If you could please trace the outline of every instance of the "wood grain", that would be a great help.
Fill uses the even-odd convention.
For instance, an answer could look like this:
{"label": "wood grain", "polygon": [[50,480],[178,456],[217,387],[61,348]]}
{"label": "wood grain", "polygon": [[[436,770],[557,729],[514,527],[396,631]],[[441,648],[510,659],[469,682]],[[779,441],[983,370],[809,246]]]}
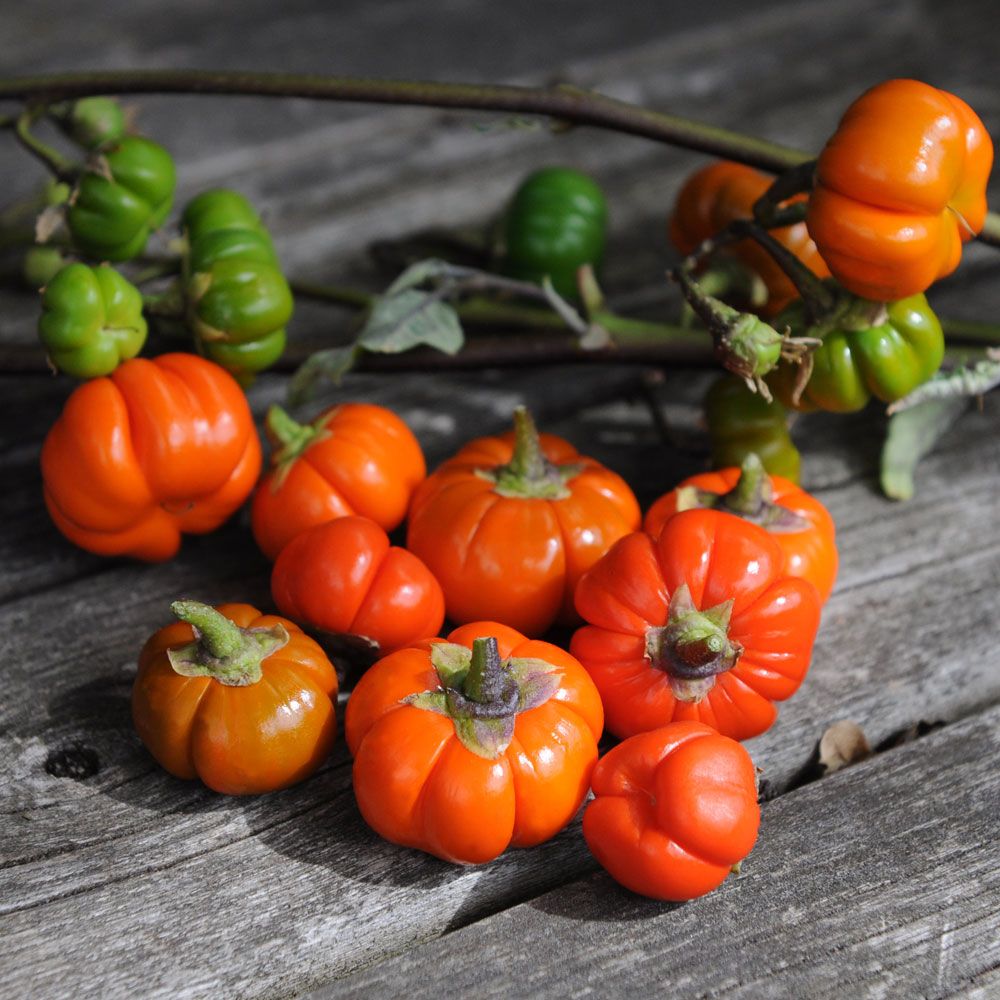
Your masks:
{"label": "wood grain", "polygon": [[740,873],[710,895],[681,906],[649,901],[621,889],[604,872],[510,909],[313,993],[315,1000],[386,995],[405,985],[407,996],[549,997],[650,995],[817,998],[909,996],[938,997],[994,979],[1000,959],[1000,875],[994,850],[1000,812],[1000,778],[993,762],[1000,748],[1000,709],[994,709],[765,804],[759,842]]}
{"label": "wood grain", "polygon": [[[0,376],[0,457],[7,482],[0,500],[0,652],[4,666],[0,736],[0,996],[285,996],[371,965],[336,991],[457,993],[464,976],[538,993],[546,983],[525,978],[523,923],[557,959],[558,989],[651,992],[655,984],[689,995],[826,995],[839,983],[848,994],[878,995],[882,974],[893,995],[996,995],[996,877],[990,866],[1000,795],[988,763],[996,751],[1000,678],[995,595],[1000,578],[996,496],[1000,419],[995,399],[965,417],[919,469],[917,499],[902,507],[879,498],[875,484],[881,417],[804,415],[793,429],[804,455],[804,474],[837,519],[842,566],[806,683],[770,733],[749,744],[767,783],[766,834],[745,875],[706,901],[676,910],[639,903],[597,875],[575,824],[548,845],[465,870],[378,841],[357,815],[343,745],[311,781],[262,799],[226,799],[163,774],[139,744],[128,717],[135,652],[177,595],[267,601],[267,569],[239,519],[211,538],[190,540],[176,561],[153,569],[81,554],[59,538],[38,505],[37,449],[69,386],[44,374],[34,376]],[[558,5],[458,3],[357,5],[334,20],[314,1],[158,5],[146,0],[102,5],[116,31],[45,0],[31,8],[0,10],[0,51],[7,72],[132,63],[269,67],[537,81],[549,75],[806,148],[817,148],[847,102],[862,88],[892,74],[920,76],[961,93],[1000,132],[1000,99],[993,87],[996,40],[989,0],[954,3],[797,0],[748,10],[736,1],[669,12],[652,0],[616,7],[585,0],[568,24]],[[431,225],[481,223],[498,210],[524,171],[549,162],[573,162],[599,177],[612,201],[607,287],[627,309],[665,319],[677,304],[662,275],[672,258],[662,231],[674,191],[701,157],[579,129],[564,135],[435,111],[333,107],[284,102],[149,98],[140,122],[179,156],[182,199],[209,185],[232,184],[262,205],[290,272],[378,289],[388,280],[365,253],[368,243]],[[353,377],[314,405],[360,397],[392,406],[411,423],[434,464],[463,438],[499,429],[517,402],[528,401],[543,424],[624,473],[645,503],[703,464],[707,451],[698,405],[708,377],[675,370],[653,391],[671,430],[664,445],[635,372],[560,370],[424,378]],[[946,729],[806,788],[817,738],[838,717],[861,723],[874,746],[926,722],[952,722]],[[972,247],[960,272],[934,292],[944,311],[981,320],[1000,308],[993,251]],[[298,343],[332,343],[351,335],[348,313],[302,305],[291,334]],[[0,342],[22,348],[34,343],[34,297],[0,293]],[[6,197],[38,181],[21,155],[0,143]],[[286,379],[268,375],[250,393],[256,415],[284,393]],[[488,935],[490,961],[473,972],[458,951]],[[879,26],[861,41],[859,23]]]}

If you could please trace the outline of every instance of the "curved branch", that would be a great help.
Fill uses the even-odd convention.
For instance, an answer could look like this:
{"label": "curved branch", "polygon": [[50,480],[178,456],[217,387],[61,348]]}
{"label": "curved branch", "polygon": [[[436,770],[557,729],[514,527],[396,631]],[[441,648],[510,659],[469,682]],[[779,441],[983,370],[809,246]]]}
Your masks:
{"label": "curved branch", "polygon": [[[798,167],[810,159],[807,154],[766,140],[638,106],[594,92],[567,86],[537,88],[509,85],[492,85],[264,72],[184,70],[121,70],[65,73],[0,79],[0,99],[46,104],[61,100],[106,94],[175,93],[285,97],[350,102],[394,104],[543,115],[562,121],[630,134],[737,161],[776,174]],[[979,241],[1000,247],[1000,215],[988,213]],[[8,127],[10,118],[0,118],[1,125]]]}
{"label": "curved branch", "polygon": [[803,153],[764,140],[641,107],[594,92],[570,87],[534,88],[519,86],[411,81],[263,72],[180,70],[127,70],[68,73],[0,79],[0,98],[45,103],[100,94],[181,93],[247,95],[409,105],[541,115],[576,124],[593,126],[640,136],[747,163],[772,172],[781,172],[808,159]]}

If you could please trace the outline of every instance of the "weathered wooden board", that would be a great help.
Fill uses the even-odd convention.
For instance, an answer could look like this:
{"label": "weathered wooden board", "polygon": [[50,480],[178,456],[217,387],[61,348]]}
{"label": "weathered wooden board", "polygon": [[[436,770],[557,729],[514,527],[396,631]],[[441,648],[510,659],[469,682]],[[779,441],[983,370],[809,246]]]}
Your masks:
{"label": "weathered wooden board", "polygon": [[[266,565],[243,543],[236,525],[217,539],[198,540],[175,562],[156,570],[121,565],[100,575],[58,588],[59,626],[21,638],[53,605],[49,592],[5,605],[8,672],[0,754],[6,812],[0,877],[4,938],[15,968],[85,988],[90,968],[79,965],[78,955],[98,951],[107,988],[126,992],[140,980],[151,990],[216,988],[258,995],[303,988],[549,888],[594,867],[574,827],[541,849],[516,853],[481,870],[458,870],[378,841],[362,824],[353,805],[343,747],[318,776],[294,790],[252,801],[226,800],[166,776],[153,765],[131,731],[127,704],[133,657],[145,634],[162,620],[168,599],[189,587],[206,600],[230,597],[236,587],[249,598],[266,601]],[[926,500],[899,510],[888,533],[878,521],[885,505],[860,478],[832,493],[854,516],[840,532],[846,584],[830,601],[811,676],[771,732],[750,745],[773,795],[797,781],[821,732],[836,717],[856,718],[876,742],[925,718],[950,719],[1000,697],[996,658],[995,591],[1000,539],[976,539],[990,474],[987,461],[962,471],[967,493],[960,502],[947,488],[959,465],[996,452],[995,419],[983,415],[981,428],[956,455],[945,450],[928,460]],[[51,753],[78,744],[96,752],[102,769],[82,782],[51,776],[44,767]],[[617,406],[591,412],[563,429],[616,448],[628,413]],[[208,921],[213,933],[190,934],[180,952],[176,927],[194,928]],[[53,942],[72,933],[73,948],[38,941],[44,926]],[[927,549],[914,550],[901,540],[928,533]],[[149,928],[150,938],[138,944],[128,931],[137,924]],[[943,510],[954,520],[948,533],[939,530]]]}
{"label": "weathered wooden board", "polygon": [[994,973],[1000,961],[1000,879],[995,846],[1000,818],[1000,777],[993,763],[1000,748],[1000,709],[993,709],[765,804],[759,841],[739,877],[729,879],[717,892],[682,906],[653,902],[626,892],[603,872],[510,909],[314,993],[315,998],[385,996],[405,983],[407,996],[545,997],[653,995],[750,997],[943,997]]}
{"label": "weathered wooden board", "polygon": [[[562,969],[563,941],[594,954],[577,967],[612,988],[632,956],[639,986],[651,990],[669,955],[688,970],[666,985],[693,993],[761,994],[772,980],[802,989],[818,936],[826,936],[822,969],[850,968],[849,987],[877,995],[876,950],[901,991],[933,996],[961,986],[970,997],[996,995],[995,957],[981,943],[997,938],[995,874],[984,869],[1000,800],[985,761],[995,750],[995,711],[768,804],[764,840],[746,875],[704,903],[674,911],[635,902],[594,871],[575,825],[543,848],[512,854],[483,869],[457,869],[376,840],[355,811],[343,745],[316,777],[295,789],[254,800],[228,800],[160,772],[132,733],[127,706],[135,653],[175,595],[267,601],[267,569],[241,523],[186,545],[178,561],[154,569],[93,559],[61,542],[37,504],[36,450],[66,386],[39,377],[0,379],[0,457],[8,486],[0,499],[0,641],[6,679],[0,709],[0,996],[287,995],[346,974],[569,882],[528,914]],[[234,4],[101,4],[115,31],[45,1],[28,10],[0,9],[0,52],[6,73],[102,64],[218,65],[459,78],[559,78],[807,148],[816,148],[854,93],[888,74],[917,75],[962,93],[1000,133],[1000,95],[993,89],[996,36],[989,0],[943,5],[919,2],[774,2],[749,14],[738,0],[712,5],[712,26],[678,30],[709,16],[647,0],[615,9],[585,0],[568,21],[557,5],[384,3],[331,15],[312,0],[272,3]],[[480,222],[497,210],[524,171],[543,163],[572,162],[592,171],[610,191],[613,222],[606,285],[629,308],[665,318],[677,299],[661,277],[671,258],[663,235],[664,217],[681,178],[700,157],[582,129],[557,138],[481,116],[256,100],[147,98],[140,122],[178,154],[182,199],[208,185],[236,185],[263,206],[290,272],[378,288],[386,280],[363,252],[368,242],[432,225]],[[809,414],[796,425],[807,485],[816,487],[841,527],[842,577],[825,617],[811,676],[772,732],[750,744],[773,797],[803,781],[820,732],[835,718],[855,718],[876,744],[923,721],[958,720],[1000,700],[995,599],[1000,562],[996,496],[1000,417],[994,400],[959,424],[921,468],[916,501],[901,508],[877,497],[874,481],[881,423],[873,413],[844,419]],[[704,459],[696,405],[706,379],[677,372],[655,391],[674,433],[664,449],[633,373],[562,371],[422,379],[353,378],[322,401],[363,396],[393,406],[411,422],[434,463],[460,439],[501,427],[515,402],[527,399],[545,425],[621,470],[646,503]],[[458,942],[494,925],[490,920],[391,963],[356,982],[391,994],[442,981]],[[934,293],[944,311],[985,320],[1000,306],[994,251],[973,249],[959,274]],[[291,335],[299,343],[332,342],[349,334],[346,312],[302,307]],[[0,342],[31,345],[35,306],[30,297],[1,295]],[[965,839],[970,904],[947,899],[929,875],[934,863],[963,875],[949,850]],[[5,195],[28,189],[35,177],[19,155],[0,143]],[[268,376],[251,395],[257,413],[283,393],[284,379]],[[807,849],[821,867],[802,875],[795,853]],[[756,978],[733,979],[757,946]],[[928,788],[924,830],[909,822]],[[882,899],[884,925],[863,917]],[[896,879],[888,885],[866,850]],[[861,42],[858,24],[878,25]],[[570,921],[576,908],[597,922]],[[957,815],[954,835],[940,820]]]}

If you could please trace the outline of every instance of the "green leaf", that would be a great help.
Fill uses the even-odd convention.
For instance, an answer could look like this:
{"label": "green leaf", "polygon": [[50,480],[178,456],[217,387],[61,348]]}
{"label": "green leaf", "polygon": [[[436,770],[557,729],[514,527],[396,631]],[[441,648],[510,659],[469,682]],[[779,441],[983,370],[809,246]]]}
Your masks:
{"label": "green leaf", "polygon": [[890,418],[881,457],[880,483],[883,491],[890,499],[909,500],[914,494],[914,472],[919,462],[968,407],[967,398],[930,399],[895,414]]}
{"label": "green leaf", "polygon": [[288,396],[291,405],[299,405],[310,397],[317,381],[324,377],[330,378],[335,384],[339,384],[340,380],[355,364],[360,352],[358,345],[348,345],[343,347],[331,348],[314,353],[302,364],[294,374],[289,385]]}
{"label": "green leaf", "polygon": [[358,346],[367,351],[382,353],[399,353],[421,345],[432,347],[448,354],[453,354],[460,350],[464,341],[464,334],[456,311],[432,293],[410,289],[380,298],[375,303],[357,341]]}

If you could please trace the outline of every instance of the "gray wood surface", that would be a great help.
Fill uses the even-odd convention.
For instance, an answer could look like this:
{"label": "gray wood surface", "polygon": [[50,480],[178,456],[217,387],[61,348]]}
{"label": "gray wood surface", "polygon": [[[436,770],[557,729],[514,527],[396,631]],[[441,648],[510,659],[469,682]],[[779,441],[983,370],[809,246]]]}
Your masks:
{"label": "gray wood surface", "polygon": [[647,900],[621,889],[603,872],[507,910],[312,994],[315,1000],[389,995],[396,984],[406,983],[408,997],[625,996],[627,983],[642,982],[644,994],[743,998],[944,997],[966,987],[990,988],[978,978],[993,976],[1000,962],[1000,874],[995,841],[1000,828],[1000,777],[994,764],[1000,748],[1000,709],[995,709],[907,744],[765,804],[759,841],[738,877],[730,877],[715,893],[680,906]]}
{"label": "gray wood surface", "polygon": [[[993,774],[1000,697],[998,484],[1000,415],[996,398],[964,417],[921,466],[914,501],[896,506],[875,492],[881,416],[803,415],[793,432],[804,453],[803,479],[828,504],[838,524],[842,571],[819,636],[811,675],[770,732],[747,745],[764,770],[765,830],[745,874],[708,899],[677,910],[640,902],[598,875],[575,824],[548,844],[476,869],[460,869],[377,840],[356,813],[343,744],[314,778],[279,795],[229,800],[164,774],[131,731],[128,702],[136,652],[177,595],[268,602],[266,564],[251,545],[244,516],[209,538],[188,540],[177,560],[155,568],[88,556],[61,540],[39,506],[38,447],[69,386],[45,374],[34,342],[32,297],[0,295],[0,344],[18,349],[38,374],[0,375],[0,655],[5,666],[0,727],[0,996],[288,996],[347,975],[337,992],[461,994],[463,984],[502,993],[543,993],[547,981],[527,979],[522,957],[541,947],[555,993],[650,992],[660,983],[679,995],[826,995],[840,982],[842,996],[997,996],[996,835],[1000,788]],[[989,0],[954,3],[799,0],[754,8],[729,0],[702,12],[690,5],[580,3],[571,19],[557,2],[339,5],[336,20],[314,0],[284,4],[104,3],[110,23],[68,17],[50,0],[28,8],[0,7],[0,49],[5,73],[94,65],[208,65],[539,81],[550,75],[806,148],[817,148],[851,96],[886,75],[916,75],[963,94],[1000,135],[1000,96],[994,72],[998,32]],[[182,198],[215,183],[238,186],[262,205],[293,273],[378,288],[388,280],[364,251],[368,243],[433,225],[484,222],[527,170],[543,163],[578,163],[603,181],[613,205],[606,287],[628,309],[663,318],[677,303],[661,275],[672,259],[662,229],[677,184],[699,156],[579,129],[562,136],[462,114],[243,100],[144,98],[141,124],[178,155]],[[411,423],[433,464],[468,436],[501,428],[516,402],[529,401],[541,423],[627,475],[644,505],[706,461],[707,445],[698,409],[709,376],[677,370],[650,390],[639,370],[559,370],[431,377],[351,377],[312,406],[358,397],[391,405]],[[874,746],[941,721],[945,729],[811,786],[818,737],[840,717],[860,723]],[[983,321],[1000,309],[995,251],[973,248],[959,273],[934,292],[942,312]],[[302,306],[291,333],[300,348],[349,336],[349,313]],[[39,178],[21,156],[0,143],[5,195],[26,192]],[[285,377],[263,377],[250,394],[257,415],[285,393]],[[462,950],[485,940],[488,961],[472,965]],[[652,418],[651,402],[670,427],[666,442]]]}

